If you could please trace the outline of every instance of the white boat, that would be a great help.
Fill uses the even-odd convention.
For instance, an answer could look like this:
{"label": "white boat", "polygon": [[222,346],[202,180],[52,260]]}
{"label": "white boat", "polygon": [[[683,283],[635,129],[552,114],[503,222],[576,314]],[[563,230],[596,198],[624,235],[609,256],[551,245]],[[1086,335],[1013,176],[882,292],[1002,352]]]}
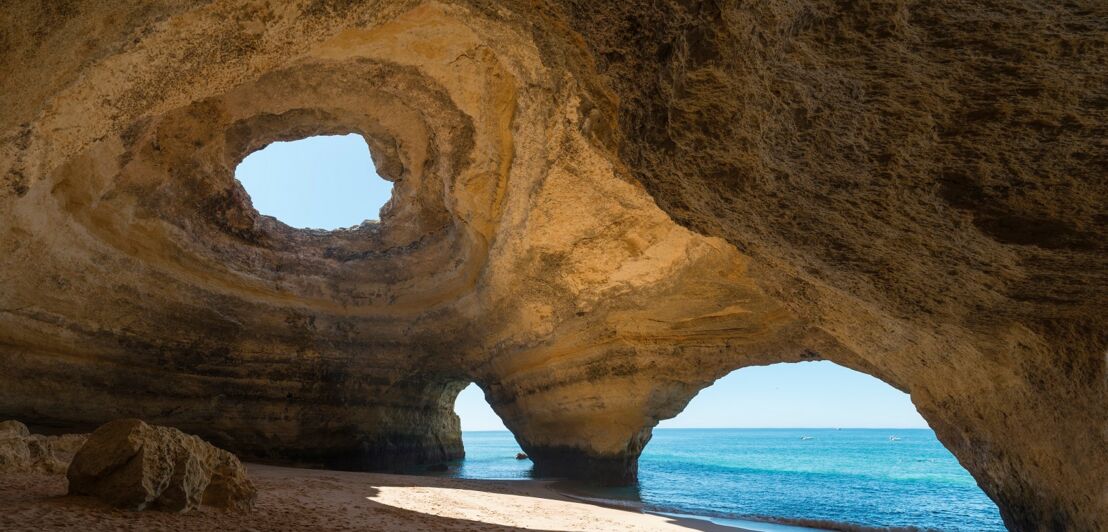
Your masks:
{"label": "white boat", "polygon": [[806,435],[800,437],[801,440],[810,440],[814,439],[814,437]]}
{"label": "white boat", "polygon": [[888,438],[890,442],[891,441],[901,441],[901,438],[897,436],[893,435]]}

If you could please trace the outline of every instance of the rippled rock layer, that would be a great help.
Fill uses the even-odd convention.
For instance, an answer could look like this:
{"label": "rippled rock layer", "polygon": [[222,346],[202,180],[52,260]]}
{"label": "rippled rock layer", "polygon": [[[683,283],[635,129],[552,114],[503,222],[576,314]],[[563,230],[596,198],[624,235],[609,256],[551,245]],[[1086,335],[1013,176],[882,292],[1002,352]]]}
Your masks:
{"label": "rippled rock layer", "polygon": [[[475,380],[541,472],[633,482],[637,458],[657,421],[676,415],[696,392],[739,366],[823,358],[869,373],[907,392],[936,432],[996,502],[1013,530],[1108,528],[1106,413],[1106,158],[1108,13],[1095,2],[846,3],[814,0],[757,2],[339,2],[21,2],[0,11],[0,69],[0,133],[0,417],[82,430],[125,415],[179,428],[247,457],[372,470],[453,459],[463,454],[453,399]],[[241,158],[272,141],[335,133],[361,133],[394,193],[379,222],[331,232],[294,229],[256,212],[232,172]]]}

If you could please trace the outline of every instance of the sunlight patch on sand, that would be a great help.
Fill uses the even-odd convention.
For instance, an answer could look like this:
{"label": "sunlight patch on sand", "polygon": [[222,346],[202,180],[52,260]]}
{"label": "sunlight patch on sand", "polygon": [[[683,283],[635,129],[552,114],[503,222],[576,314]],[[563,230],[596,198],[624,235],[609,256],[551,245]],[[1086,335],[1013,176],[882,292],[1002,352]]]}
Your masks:
{"label": "sunlight patch on sand", "polygon": [[377,494],[366,498],[377,503],[436,516],[525,529],[569,531],[580,530],[689,530],[668,519],[660,516],[603,507],[560,499],[444,487],[416,486],[379,486]]}

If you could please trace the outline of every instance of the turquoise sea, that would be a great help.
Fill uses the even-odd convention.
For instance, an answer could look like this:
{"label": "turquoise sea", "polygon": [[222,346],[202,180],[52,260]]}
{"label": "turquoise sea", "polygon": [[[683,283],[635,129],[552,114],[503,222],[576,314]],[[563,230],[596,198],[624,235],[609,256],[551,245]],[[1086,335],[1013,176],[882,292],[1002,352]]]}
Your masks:
{"label": "turquoise sea", "polygon": [[[705,517],[722,524],[750,527],[750,521],[776,521],[822,528],[834,523],[877,528],[900,527],[949,531],[1005,531],[995,504],[984,494],[971,477],[928,429],[656,429],[640,460],[639,485],[635,488],[607,489],[579,488],[574,491],[592,497],[638,503],[647,511]],[[445,474],[467,478],[502,479],[531,478],[531,461],[514,459],[520,448],[508,431],[463,432],[467,458]]]}

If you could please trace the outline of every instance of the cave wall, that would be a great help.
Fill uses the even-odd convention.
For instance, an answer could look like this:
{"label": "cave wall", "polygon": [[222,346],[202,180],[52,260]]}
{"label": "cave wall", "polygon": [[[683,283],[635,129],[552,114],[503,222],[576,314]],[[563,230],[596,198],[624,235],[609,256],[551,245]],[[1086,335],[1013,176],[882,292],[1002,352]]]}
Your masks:
{"label": "cave wall", "polygon": [[601,73],[620,98],[621,156],[663,209],[681,224],[727,240],[752,259],[751,275],[770,296],[864,360],[861,368],[906,390],[938,435],[1000,506],[1006,522],[1013,529],[1101,529],[1106,511],[1106,320],[1108,262],[1105,243],[1108,153],[1104,150],[1108,105],[1108,11],[1102,3],[970,2],[811,3],[628,2],[613,6],[577,1],[563,12],[588,43]]}
{"label": "cave wall", "polygon": [[[909,393],[921,413],[1017,530],[1098,530],[1107,526],[1108,405],[1105,234],[1108,12],[1099,3],[723,2],[471,2],[124,2],[101,6],[72,2],[13,2],[0,11],[0,71],[0,130],[0,416],[60,427],[85,427],[126,415],[195,432],[248,457],[361,469],[440,461],[463,454],[453,400],[466,382],[476,381],[542,473],[633,482],[639,455],[657,421],[676,415],[698,391],[734,368],[823,358],[873,375]],[[239,160],[272,141],[353,131],[366,137],[381,175],[395,184],[380,221],[338,231],[297,230],[256,212],[232,174]]]}

